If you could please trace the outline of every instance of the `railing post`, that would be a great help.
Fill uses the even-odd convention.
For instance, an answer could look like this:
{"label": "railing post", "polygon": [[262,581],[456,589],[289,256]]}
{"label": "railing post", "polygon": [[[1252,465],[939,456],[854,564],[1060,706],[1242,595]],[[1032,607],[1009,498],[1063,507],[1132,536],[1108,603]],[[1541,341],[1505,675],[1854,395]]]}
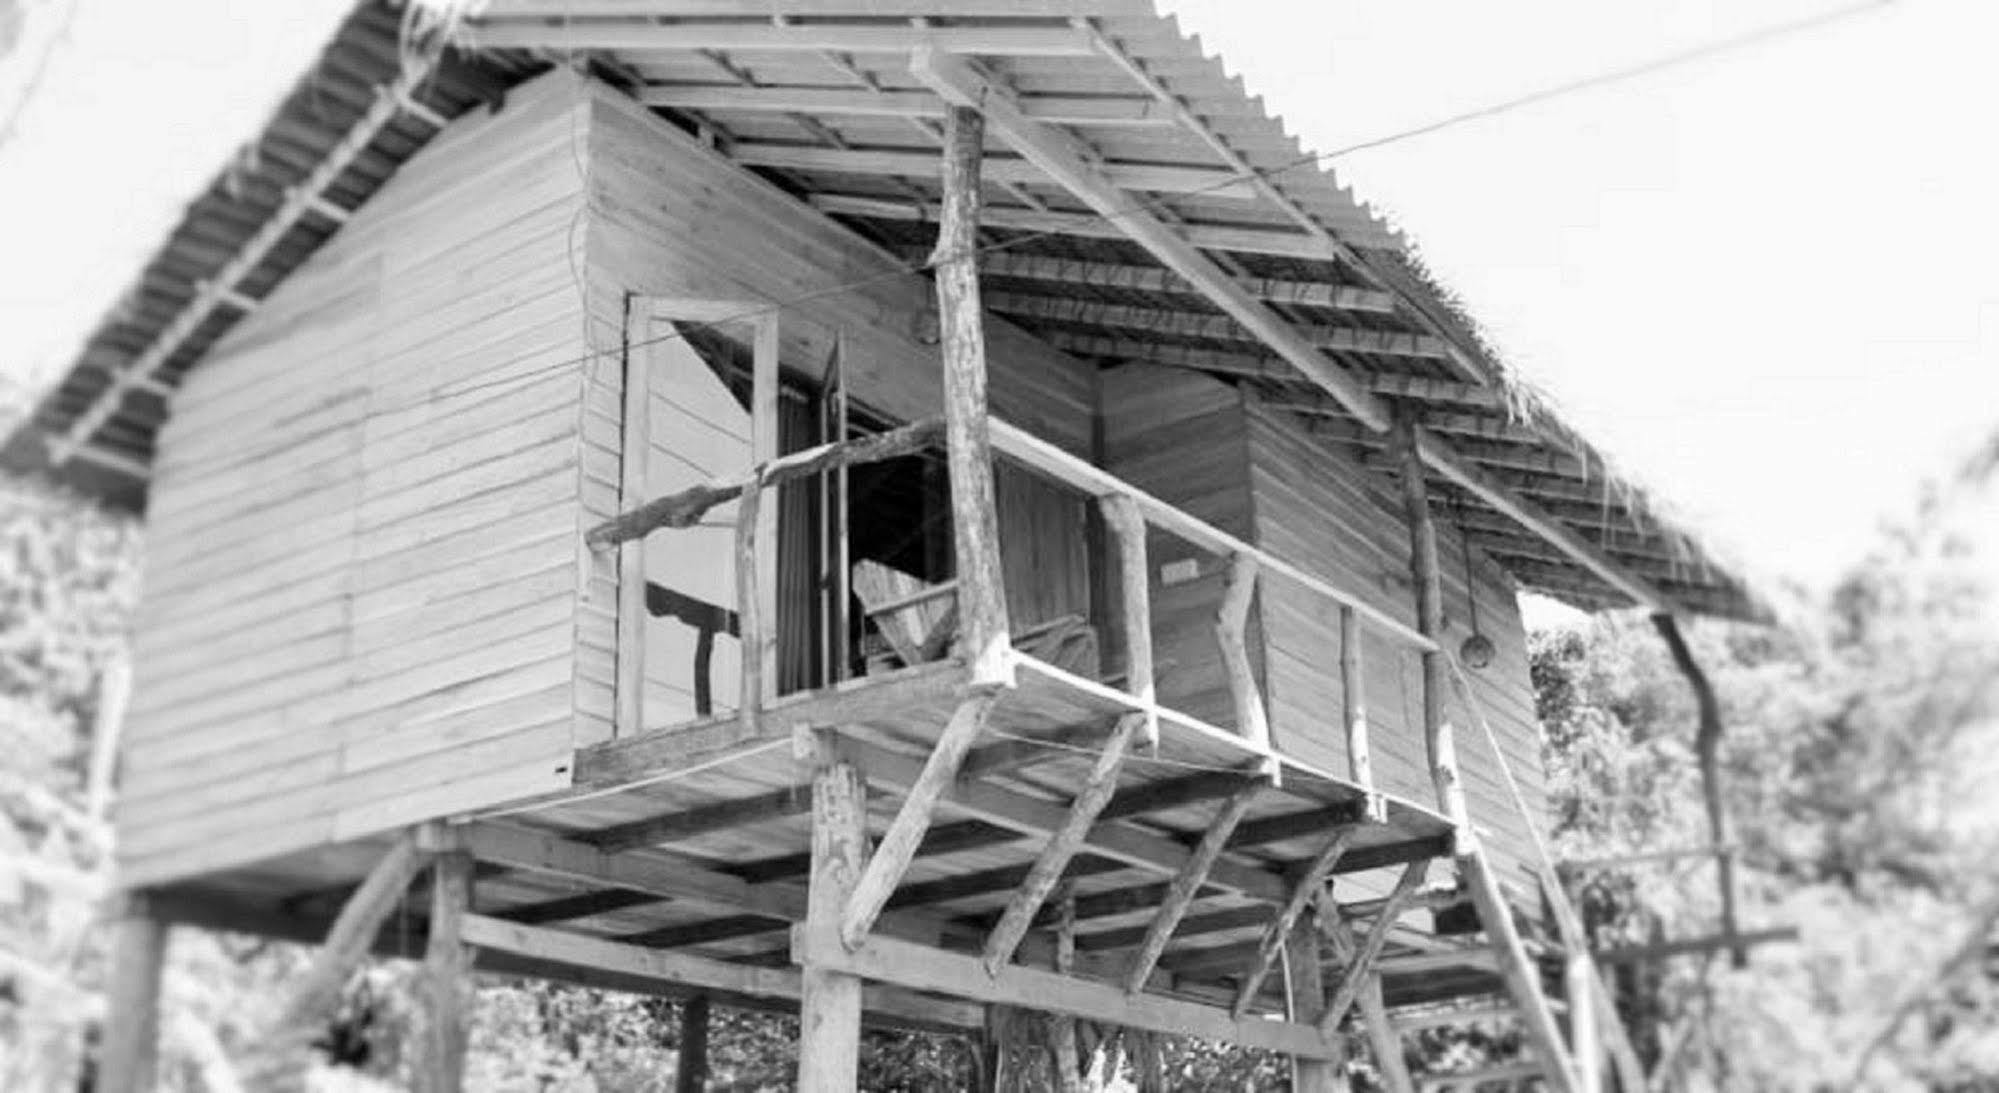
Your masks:
{"label": "railing post", "polygon": [[[1411,545],[1411,560],[1418,630],[1433,642],[1440,641],[1443,629],[1441,572],[1435,528],[1428,503],[1425,468],[1415,437],[1415,422],[1398,416],[1392,433]],[[1457,839],[1471,839],[1467,808],[1455,751],[1454,732],[1446,714],[1446,667],[1443,653],[1434,647],[1421,653],[1425,741],[1439,808],[1454,823]]]}
{"label": "railing post", "polygon": [[1218,612],[1216,630],[1232,698],[1238,732],[1267,755],[1271,748],[1271,735],[1266,709],[1247,650],[1248,620],[1256,589],[1258,562],[1252,554],[1238,553],[1231,557],[1222,604]]}
{"label": "railing post", "polygon": [[944,371],[944,405],[959,596],[960,632],[974,683],[1012,684],[1010,630],[1000,554],[988,422],[987,373],[977,261],[984,120],[976,110],[953,106],[946,116],[941,211],[937,244],[933,257]]}
{"label": "railing post", "polygon": [[1099,499],[1106,526],[1117,548],[1121,607],[1121,630],[1126,656],[1127,689],[1138,701],[1145,719],[1139,732],[1147,747],[1156,747],[1159,736],[1149,593],[1149,567],[1146,523],[1136,502],[1128,496],[1115,493]]}
{"label": "railing post", "polygon": [[738,719],[744,736],[753,736],[758,732],[760,710],[766,687],[765,671],[766,665],[765,648],[768,641],[761,591],[760,545],[761,511],[764,489],[763,467],[758,466],[740,496],[735,531],[735,576],[740,654],[740,681],[738,699]]}
{"label": "railing post", "polygon": [[1350,605],[1342,604],[1339,609],[1340,631],[1340,677],[1349,774],[1349,779],[1364,792],[1367,818],[1374,822],[1386,822],[1386,801],[1376,790],[1373,776],[1366,706],[1363,637],[1357,614]]}

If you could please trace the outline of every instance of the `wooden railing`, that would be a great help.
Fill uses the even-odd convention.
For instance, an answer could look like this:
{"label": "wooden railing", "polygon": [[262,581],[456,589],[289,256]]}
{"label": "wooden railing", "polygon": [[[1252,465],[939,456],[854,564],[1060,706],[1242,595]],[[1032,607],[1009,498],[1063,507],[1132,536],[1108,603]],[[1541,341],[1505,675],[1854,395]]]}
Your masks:
{"label": "wooden railing", "polygon": [[1341,642],[1338,669],[1343,697],[1342,721],[1346,736],[1349,779],[1372,795],[1374,787],[1368,741],[1362,637],[1364,627],[1382,634],[1404,649],[1435,653],[1439,648],[1430,638],[1323,577],[1187,513],[1120,478],[1013,425],[994,419],[990,425],[993,452],[1099,501],[1117,556],[1122,608],[1118,622],[1127,653],[1126,687],[1146,715],[1149,738],[1156,740],[1159,704],[1153,663],[1147,529],[1153,526],[1225,561],[1228,575],[1216,622],[1216,634],[1239,733],[1259,752],[1272,753],[1269,717],[1262,690],[1257,685],[1247,647],[1248,617],[1257,589],[1276,582],[1332,602],[1339,611]]}

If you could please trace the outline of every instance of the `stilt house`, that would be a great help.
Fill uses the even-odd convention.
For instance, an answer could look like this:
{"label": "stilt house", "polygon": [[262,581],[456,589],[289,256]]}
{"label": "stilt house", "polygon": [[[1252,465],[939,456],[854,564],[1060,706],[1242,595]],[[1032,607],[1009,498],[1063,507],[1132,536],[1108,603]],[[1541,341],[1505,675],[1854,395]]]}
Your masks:
{"label": "stilt house", "polygon": [[408,11],[363,2],[260,133],[196,201],[5,451],[5,462],[146,515],[147,564],[116,816],[124,917],[104,1088],[144,1088],[160,945],[171,922],[330,942],[288,1019],[307,1021],[361,951],[427,943],[437,982],[436,1088],[453,1085],[454,978],[476,968],[803,1012],[800,1088],[851,1090],[863,1021],[977,1029],[994,1004],[1112,1027],[1234,1040],[1295,1055],[1301,1088],[1329,1089],[1350,1036],[1370,1038],[1403,1088],[1396,1038],[1446,1000],[1491,995],[1523,1024],[1536,1072],[1555,1089],[1588,1089],[1629,1054],[1591,968],[1543,976],[1550,954],[1580,953],[1572,913],[1545,910],[1542,769],[1517,591],[1662,613],[1754,614],[1750,594],[1505,374],[1387,228],[1147,0],[497,0],[441,33],[410,34]]}

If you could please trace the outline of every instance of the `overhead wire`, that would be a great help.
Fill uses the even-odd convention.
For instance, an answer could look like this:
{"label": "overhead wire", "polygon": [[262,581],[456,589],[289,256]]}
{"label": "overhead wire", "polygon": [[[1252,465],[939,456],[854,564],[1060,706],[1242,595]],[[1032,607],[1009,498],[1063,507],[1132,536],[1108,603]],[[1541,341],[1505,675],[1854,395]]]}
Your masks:
{"label": "overhead wire", "polygon": [[[1697,45],[1629,66],[1620,67],[1321,152],[1308,153],[1270,168],[1230,174],[1220,180],[1174,195],[1181,198],[1227,189],[1256,178],[1267,180],[1303,167],[1318,165],[1593,90],[1811,31],[1894,5],[1901,0],[1862,0],[1822,13],[1768,25]],[[962,253],[933,255],[921,262],[902,262],[894,269],[810,291],[714,320],[676,324],[669,332],[629,342],[624,348],[638,348],[686,337],[688,330],[716,328],[749,321],[815,300],[930,271],[942,265],[1066,235],[1057,229],[1040,229],[974,247]],[[1153,198],[1101,214],[1109,223],[1140,214],[1170,212],[1169,198]],[[439,393],[442,398],[534,376],[533,372]],[[541,367],[551,370],[586,363],[601,353],[594,352]]]}
{"label": "overhead wire", "polygon": [[[1821,13],[1765,26],[1670,53],[1648,61],[1617,68],[1325,151],[1301,155],[1271,168],[1229,174],[1215,182],[1173,195],[1182,198],[1225,189],[1252,179],[1271,179],[1302,167],[1318,165],[1563,98],[1694,63],[1715,56],[1798,35],[1892,6],[1901,0],[1862,0]],[[367,418],[526,382],[548,374],[685,337],[695,330],[714,329],[754,320],[813,301],[920,274],[952,262],[967,260],[1067,234],[1055,229],[1041,229],[918,262],[897,262],[895,268],[801,293],[712,320],[672,323],[668,331],[544,364],[511,375],[435,389],[423,397],[369,411]],[[1153,198],[1103,212],[1101,218],[1109,223],[1140,214],[1172,213],[1167,198]]]}

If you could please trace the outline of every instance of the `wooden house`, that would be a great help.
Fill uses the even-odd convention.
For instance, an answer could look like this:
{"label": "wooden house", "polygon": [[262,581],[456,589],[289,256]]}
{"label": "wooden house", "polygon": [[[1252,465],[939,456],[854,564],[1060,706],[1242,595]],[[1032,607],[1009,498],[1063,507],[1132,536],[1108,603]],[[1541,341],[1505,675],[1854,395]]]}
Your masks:
{"label": "wooden house", "polygon": [[[1348,1024],[1396,1060],[1397,1010],[1482,994],[1507,998],[1553,1088],[1596,1088],[1599,1050],[1554,1023],[1529,947],[1559,951],[1573,915],[1544,913],[1540,747],[1516,592],[1662,613],[1755,614],[1746,589],[1508,377],[1382,224],[1147,0],[496,0],[448,34],[412,35],[401,10],[363,2],[241,157],[196,201],[4,456],[145,517],[149,550],[116,818],[125,921],[105,1088],[145,1086],[150,984],[168,922],[331,940],[286,1020],[308,1022],[359,953],[427,936],[445,1030],[457,975],[478,968],[804,1012],[801,1089],[851,1089],[859,1021],[977,1028],[990,1002],[1130,1028],[1237,1040],[1295,1054],[1302,1088],[1330,1088]],[[1587,970],[1568,980],[1572,1015],[1606,1008]],[[444,1032],[430,1064],[450,1089],[458,1045]],[[395,906],[420,929],[375,935]]]}

